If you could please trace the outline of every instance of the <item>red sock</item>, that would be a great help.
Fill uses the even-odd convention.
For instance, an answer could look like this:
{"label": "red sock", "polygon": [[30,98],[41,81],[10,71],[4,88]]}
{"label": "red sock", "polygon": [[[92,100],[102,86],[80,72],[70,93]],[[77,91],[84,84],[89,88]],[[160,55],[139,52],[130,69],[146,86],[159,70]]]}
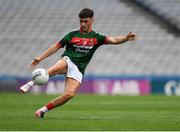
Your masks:
{"label": "red sock", "polygon": [[49,111],[50,110],[54,108],[54,106],[51,102],[47,104],[46,107]]}

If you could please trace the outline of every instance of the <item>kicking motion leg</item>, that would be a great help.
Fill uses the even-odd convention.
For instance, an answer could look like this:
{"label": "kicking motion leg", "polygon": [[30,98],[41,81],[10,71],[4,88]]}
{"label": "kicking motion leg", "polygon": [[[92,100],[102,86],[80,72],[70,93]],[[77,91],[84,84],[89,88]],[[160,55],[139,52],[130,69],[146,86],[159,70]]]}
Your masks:
{"label": "kicking motion leg", "polygon": [[[67,69],[67,64],[65,60],[61,59],[62,60],[57,61],[57,63],[53,66],[48,69],[48,73],[50,77],[55,75],[58,74],[62,74],[66,73]],[[32,80],[22,86],[21,85],[20,90],[23,94],[24,93],[28,92],[31,87],[35,85],[33,81]]]}
{"label": "kicking motion leg", "polygon": [[26,93],[33,85],[34,87],[34,82],[32,80],[22,86],[21,85],[20,90],[22,93]]}

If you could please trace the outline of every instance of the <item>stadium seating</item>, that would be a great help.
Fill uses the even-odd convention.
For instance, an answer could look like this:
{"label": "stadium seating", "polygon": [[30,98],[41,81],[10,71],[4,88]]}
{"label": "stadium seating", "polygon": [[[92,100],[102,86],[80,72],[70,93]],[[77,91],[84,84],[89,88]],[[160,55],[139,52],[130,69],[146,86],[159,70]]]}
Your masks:
{"label": "stadium seating", "polygon": [[136,0],[138,1],[145,2],[147,6],[148,5],[152,6],[154,9],[155,9],[163,11],[161,12],[167,15],[167,16],[171,16],[173,18],[178,20],[179,22],[180,20],[180,13],[179,15],[180,8],[179,10],[180,5],[180,1],[178,0],[145,0],[147,1],[140,0]]}
{"label": "stadium seating", "polygon": [[[98,49],[87,69],[85,74],[108,75],[124,75],[131,74],[129,75],[138,74],[149,75],[153,74],[162,75],[180,75],[179,59],[180,57],[180,38],[171,33],[166,30],[166,27],[161,26],[161,22],[157,21],[151,16],[137,7],[130,4],[124,0],[104,0],[102,1],[92,0],[20,0],[0,0],[0,47],[0,74],[4,75],[30,76],[30,72],[26,66],[30,61],[33,58],[41,54],[46,49],[61,38],[67,32],[72,29],[75,29],[79,27],[78,14],[81,9],[85,7],[92,8],[95,12],[95,21],[94,28],[98,31],[110,36],[123,35],[131,31],[135,32],[138,36],[138,40],[135,42],[129,42],[120,46],[105,45]],[[56,62],[60,57],[64,50],[62,50],[55,55],[42,62],[39,67],[47,68]],[[171,14],[175,17],[180,21],[179,12],[179,8],[173,8],[176,0],[166,0],[169,4],[163,5],[166,2],[159,2],[169,10],[174,10],[177,14]],[[173,12],[166,11],[166,13],[170,14]]]}
{"label": "stadium seating", "polygon": [[139,6],[143,7],[143,8],[151,13],[156,16],[163,21],[164,21],[164,23],[168,24],[174,31],[179,37],[180,31],[180,17],[179,13],[180,1],[178,0],[157,0],[159,1],[155,0],[135,0],[130,2],[133,2],[137,3]]}

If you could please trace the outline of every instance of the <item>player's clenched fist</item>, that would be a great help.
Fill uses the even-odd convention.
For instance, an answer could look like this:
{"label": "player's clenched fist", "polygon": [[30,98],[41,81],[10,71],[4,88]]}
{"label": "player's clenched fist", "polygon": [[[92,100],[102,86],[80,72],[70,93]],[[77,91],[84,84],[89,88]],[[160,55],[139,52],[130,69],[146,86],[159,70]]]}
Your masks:
{"label": "player's clenched fist", "polygon": [[130,41],[132,41],[136,39],[136,34],[132,32],[129,32],[127,36],[127,40]]}

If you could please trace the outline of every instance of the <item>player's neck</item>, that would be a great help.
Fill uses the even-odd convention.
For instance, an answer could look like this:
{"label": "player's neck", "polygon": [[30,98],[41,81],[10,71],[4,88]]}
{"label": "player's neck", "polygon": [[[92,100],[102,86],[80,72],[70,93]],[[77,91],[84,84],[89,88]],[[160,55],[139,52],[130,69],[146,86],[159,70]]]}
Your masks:
{"label": "player's neck", "polygon": [[80,33],[83,34],[87,34],[91,32],[92,30],[92,28],[91,28],[87,31],[83,31],[80,27]]}

